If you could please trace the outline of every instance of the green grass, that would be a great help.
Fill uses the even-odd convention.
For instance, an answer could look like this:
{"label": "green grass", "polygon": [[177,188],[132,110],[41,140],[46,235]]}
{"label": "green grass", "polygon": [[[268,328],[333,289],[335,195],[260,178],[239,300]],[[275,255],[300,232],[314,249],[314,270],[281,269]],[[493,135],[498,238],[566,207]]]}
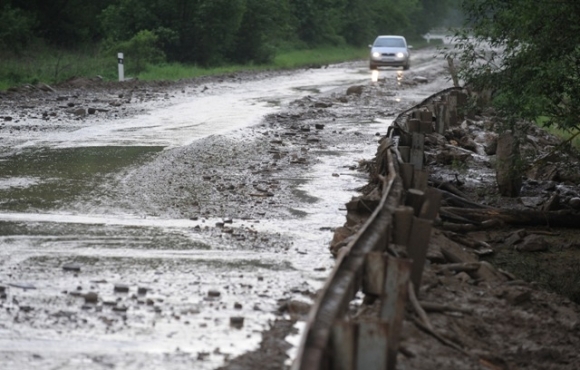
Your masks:
{"label": "green grass", "polygon": [[368,57],[368,48],[338,47],[326,47],[309,50],[304,50],[290,51],[278,54],[274,60],[273,66],[277,68],[294,68],[309,65],[323,65],[345,61],[364,59]]}
{"label": "green grass", "polygon": [[[117,61],[115,56],[105,58],[95,50],[79,52],[59,51],[43,47],[38,47],[29,50],[17,57],[0,56],[0,90],[5,90],[11,87],[26,84],[35,84],[40,83],[55,84],[74,77],[93,77],[98,75],[107,80],[117,80]],[[149,66],[146,71],[136,74],[131,73],[131,61],[129,56],[125,55],[125,77],[135,77],[141,80],[168,80],[172,81],[202,76],[226,74],[244,70],[262,70],[299,68],[310,65],[322,65],[350,60],[363,59],[367,57],[368,48],[340,47],[322,47],[317,49],[305,50],[297,50],[280,52],[271,63],[263,65],[230,65],[213,68],[202,68],[198,66],[175,63],[166,63],[159,65]]]}
{"label": "green grass", "polygon": [[287,69],[297,68],[314,65],[323,65],[351,60],[365,59],[368,54],[368,48],[336,47],[325,47],[316,49],[302,50],[297,50],[282,52],[275,57],[272,63],[261,65],[233,65],[210,68],[203,68],[196,66],[189,66],[176,63],[150,66],[146,72],[140,73],[137,77],[142,80],[176,80],[211,75],[219,75],[233,73],[237,71],[258,70]]}
{"label": "green grass", "polygon": [[436,47],[444,45],[443,40],[439,39],[431,39],[429,43],[427,40],[423,38],[419,38],[421,39],[412,39],[408,40],[408,44],[413,46],[413,49],[419,49],[429,47]]}
{"label": "green grass", "polygon": [[[41,46],[29,49],[18,57],[0,56],[0,90],[5,90],[11,87],[39,83],[56,84],[74,77],[91,77],[100,76],[106,80],[117,80],[117,63],[116,56],[105,57],[96,49],[77,52],[56,50]],[[130,56],[125,55],[125,76],[147,81],[156,80],[164,80],[173,81],[211,75],[219,75],[233,73],[238,71],[259,70],[291,69],[316,65],[324,65],[346,61],[368,59],[368,47],[357,48],[346,46],[335,47],[320,47],[315,49],[289,50],[279,52],[271,63],[263,65],[230,65],[211,68],[203,68],[198,66],[175,63],[166,63],[158,65],[149,66],[146,71],[136,74],[132,73]],[[437,46],[437,40],[431,40],[430,45],[423,39],[408,42],[416,49],[429,46]]]}
{"label": "green grass", "polygon": [[0,56],[0,90],[4,90],[10,87],[28,84],[46,83],[51,84],[63,81],[78,76],[92,77],[99,75],[106,79],[116,77],[116,60],[109,60],[99,56],[97,52],[89,51],[74,52],[53,50],[45,48],[35,48],[22,53],[19,57],[11,56]]}
{"label": "green grass", "polygon": [[550,134],[557,136],[563,140],[569,140],[572,136],[577,135],[570,142],[571,146],[579,150],[580,150],[580,137],[577,130],[569,131],[571,130],[564,130],[555,126],[544,126],[549,121],[549,117],[540,117],[536,119],[536,124]]}

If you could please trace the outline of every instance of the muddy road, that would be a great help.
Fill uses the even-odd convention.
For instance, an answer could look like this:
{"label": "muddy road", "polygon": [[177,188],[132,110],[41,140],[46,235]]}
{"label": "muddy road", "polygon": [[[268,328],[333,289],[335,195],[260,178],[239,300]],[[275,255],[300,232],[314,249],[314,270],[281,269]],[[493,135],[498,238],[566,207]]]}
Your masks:
{"label": "muddy road", "polygon": [[[391,120],[402,110],[449,85],[443,60],[434,59],[435,50],[415,51],[411,71],[382,70],[374,83],[365,61],[297,71],[234,75],[168,84],[129,82],[123,84],[77,79],[57,87],[25,88],[0,95],[0,366],[5,369],[214,369],[259,346],[264,330],[281,327],[276,336],[294,334],[292,323],[307,311],[309,302],[323,283],[334,261],[328,250],[333,230],[344,222],[344,205],[367,181],[364,162],[375,154],[379,135],[384,135]],[[274,368],[281,368],[293,346],[279,343],[263,358]]]}

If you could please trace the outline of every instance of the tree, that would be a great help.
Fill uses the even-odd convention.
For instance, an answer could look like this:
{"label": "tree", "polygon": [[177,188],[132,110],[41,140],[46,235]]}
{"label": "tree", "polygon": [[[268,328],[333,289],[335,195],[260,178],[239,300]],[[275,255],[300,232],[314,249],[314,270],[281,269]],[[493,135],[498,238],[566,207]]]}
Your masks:
{"label": "tree", "polygon": [[28,0],[24,1],[12,1],[13,7],[20,9],[28,14],[32,15],[36,21],[33,28],[35,35],[53,45],[69,47],[75,47],[85,43],[92,43],[100,39],[100,32],[99,23],[97,17],[103,9],[116,0],[85,1],[87,0]]}
{"label": "tree", "polygon": [[275,46],[280,39],[284,38],[289,30],[287,22],[290,16],[289,6],[286,0],[247,0],[244,14],[232,48],[227,55],[230,60],[240,63],[254,62],[259,63],[266,63],[271,61],[275,54]]}
{"label": "tree", "polygon": [[460,77],[476,89],[493,91],[493,104],[513,126],[519,120],[536,120],[540,117],[545,117],[545,125],[555,125],[564,129],[579,129],[580,105],[580,30],[580,2],[571,0],[550,0],[535,2],[524,0],[464,0],[463,9],[466,16],[468,29],[457,33],[458,43],[456,52],[461,62]]}
{"label": "tree", "polygon": [[345,39],[348,44],[356,46],[361,46],[369,44],[379,34],[375,22],[374,2],[367,0],[348,0],[345,9],[343,17],[341,34]]}
{"label": "tree", "polygon": [[409,32],[415,35],[423,35],[435,27],[442,26],[450,13],[452,3],[451,0],[420,0],[416,9],[411,16],[412,26]]}
{"label": "tree", "polygon": [[10,5],[5,5],[0,12],[0,48],[14,52],[18,52],[30,42],[34,38],[33,27],[35,22],[33,16],[19,9],[12,8]]}
{"label": "tree", "polygon": [[291,11],[294,18],[293,25],[299,39],[310,46],[335,44],[336,45],[345,42],[339,34],[342,22],[342,16],[346,0],[290,0]]}
{"label": "tree", "polygon": [[291,19],[288,0],[133,0],[117,0],[103,11],[100,18],[108,39],[114,42],[130,40],[138,31],[147,30],[153,32],[158,37],[158,42],[169,61],[196,63],[206,66],[213,66],[229,62],[244,63],[252,62],[259,63],[270,61],[274,55],[274,45],[287,36],[290,29]]}

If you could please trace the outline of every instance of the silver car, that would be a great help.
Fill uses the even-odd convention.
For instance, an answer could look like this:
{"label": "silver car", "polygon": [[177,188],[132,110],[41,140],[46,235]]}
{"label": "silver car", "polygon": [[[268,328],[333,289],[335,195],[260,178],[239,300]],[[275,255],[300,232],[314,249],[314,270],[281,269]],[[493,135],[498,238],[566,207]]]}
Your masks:
{"label": "silver car", "polygon": [[403,36],[387,35],[383,35],[377,37],[372,45],[369,45],[370,49],[370,69],[373,70],[377,69],[382,66],[403,67],[404,71],[410,69],[410,54],[409,50],[413,46],[408,46],[406,40]]}

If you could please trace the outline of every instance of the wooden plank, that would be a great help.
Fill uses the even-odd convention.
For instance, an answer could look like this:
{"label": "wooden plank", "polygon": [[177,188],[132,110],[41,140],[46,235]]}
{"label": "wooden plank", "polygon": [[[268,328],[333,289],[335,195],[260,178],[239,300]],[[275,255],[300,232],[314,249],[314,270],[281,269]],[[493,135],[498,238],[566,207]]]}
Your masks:
{"label": "wooden plank", "polygon": [[381,237],[378,243],[377,242],[377,247],[376,251],[383,252],[387,251],[388,246],[391,235],[391,226],[392,225],[388,224],[381,230]]}
{"label": "wooden plank", "polygon": [[465,119],[467,111],[468,103],[468,96],[466,93],[462,92],[456,92],[457,100],[457,106],[458,118],[462,121]]}
{"label": "wooden plank", "polygon": [[434,131],[433,128],[433,122],[431,121],[421,121],[420,124],[419,128],[419,132],[425,134],[430,134]]}
{"label": "wooden plank", "polygon": [[436,106],[436,127],[435,131],[440,134],[444,134],[444,132],[448,129],[447,112],[448,109],[446,103],[441,102],[443,103],[438,103]]}
{"label": "wooden plank", "polygon": [[449,114],[449,126],[452,127],[459,125],[458,114],[456,110],[454,111],[450,111]]}
{"label": "wooden plank", "polygon": [[425,194],[423,191],[416,189],[409,189],[406,194],[405,201],[405,205],[413,208],[415,216],[418,216],[425,200]]}
{"label": "wooden plank", "polygon": [[417,118],[411,118],[413,119],[409,119],[407,123],[408,131],[412,133],[420,132],[420,130],[421,120]]}
{"label": "wooden plank", "polygon": [[424,134],[418,133],[412,133],[412,141],[410,157],[410,163],[414,165],[416,169],[423,169],[424,143]]}
{"label": "wooden plank", "polygon": [[393,233],[393,243],[396,244],[406,246],[408,245],[409,235],[412,227],[414,211],[412,207],[399,206],[395,211],[394,214],[393,224],[394,222]]}
{"label": "wooden plank", "polygon": [[421,112],[420,110],[420,115],[419,120],[420,118],[421,122],[432,123],[433,121],[433,115],[431,111],[427,110],[422,110]]}
{"label": "wooden plank", "polygon": [[396,362],[405,311],[412,261],[407,259],[402,259],[385,256],[387,266],[384,287],[384,297],[381,301],[381,319],[386,321],[388,325],[388,338],[387,369],[394,370],[396,366]]}
{"label": "wooden plank", "polygon": [[413,165],[409,163],[402,163],[404,164],[400,164],[399,168],[400,170],[400,174],[402,178],[403,186],[404,189],[407,190],[412,187],[415,170]]}
{"label": "wooden plank", "polygon": [[435,220],[437,216],[441,203],[443,193],[437,189],[429,187],[425,191],[425,200],[423,204],[419,213],[419,217],[424,219],[431,220]]}
{"label": "wooden plank", "polygon": [[388,345],[387,341],[388,335],[388,324],[383,322],[369,321],[367,322],[360,322],[358,325],[358,338],[357,345],[356,368],[358,370],[384,370],[387,366],[387,359]]}
{"label": "wooden plank", "polygon": [[429,171],[425,169],[415,169],[414,172],[413,177],[412,188],[424,191],[428,188]]}
{"label": "wooden plank", "polygon": [[356,335],[353,324],[347,321],[339,320],[332,326],[330,337],[330,343],[329,370],[354,370],[355,350]]}
{"label": "wooden plank", "polygon": [[384,297],[381,302],[380,318],[392,325],[394,320],[398,318],[402,320],[402,314],[407,295],[407,287],[409,280],[412,263],[410,260],[396,258],[386,255],[383,257],[386,268],[382,293]]}
{"label": "wooden plank", "polygon": [[399,146],[408,146],[410,147],[412,143],[412,135],[408,133],[401,133],[400,137],[399,138]]}
{"label": "wooden plank", "polygon": [[382,252],[371,252],[366,256],[363,271],[362,291],[366,294],[370,294],[378,296],[382,294],[386,267]]}
{"label": "wooden plank", "polygon": [[432,228],[433,221],[414,217],[409,239],[408,248],[408,257],[413,260],[411,275],[411,280],[413,283],[417,297],[421,284],[422,274],[424,267],[429,242]]}
{"label": "wooden plank", "polygon": [[410,160],[410,153],[411,147],[409,146],[398,146],[399,153],[401,154],[401,158],[403,162],[408,163]]}

